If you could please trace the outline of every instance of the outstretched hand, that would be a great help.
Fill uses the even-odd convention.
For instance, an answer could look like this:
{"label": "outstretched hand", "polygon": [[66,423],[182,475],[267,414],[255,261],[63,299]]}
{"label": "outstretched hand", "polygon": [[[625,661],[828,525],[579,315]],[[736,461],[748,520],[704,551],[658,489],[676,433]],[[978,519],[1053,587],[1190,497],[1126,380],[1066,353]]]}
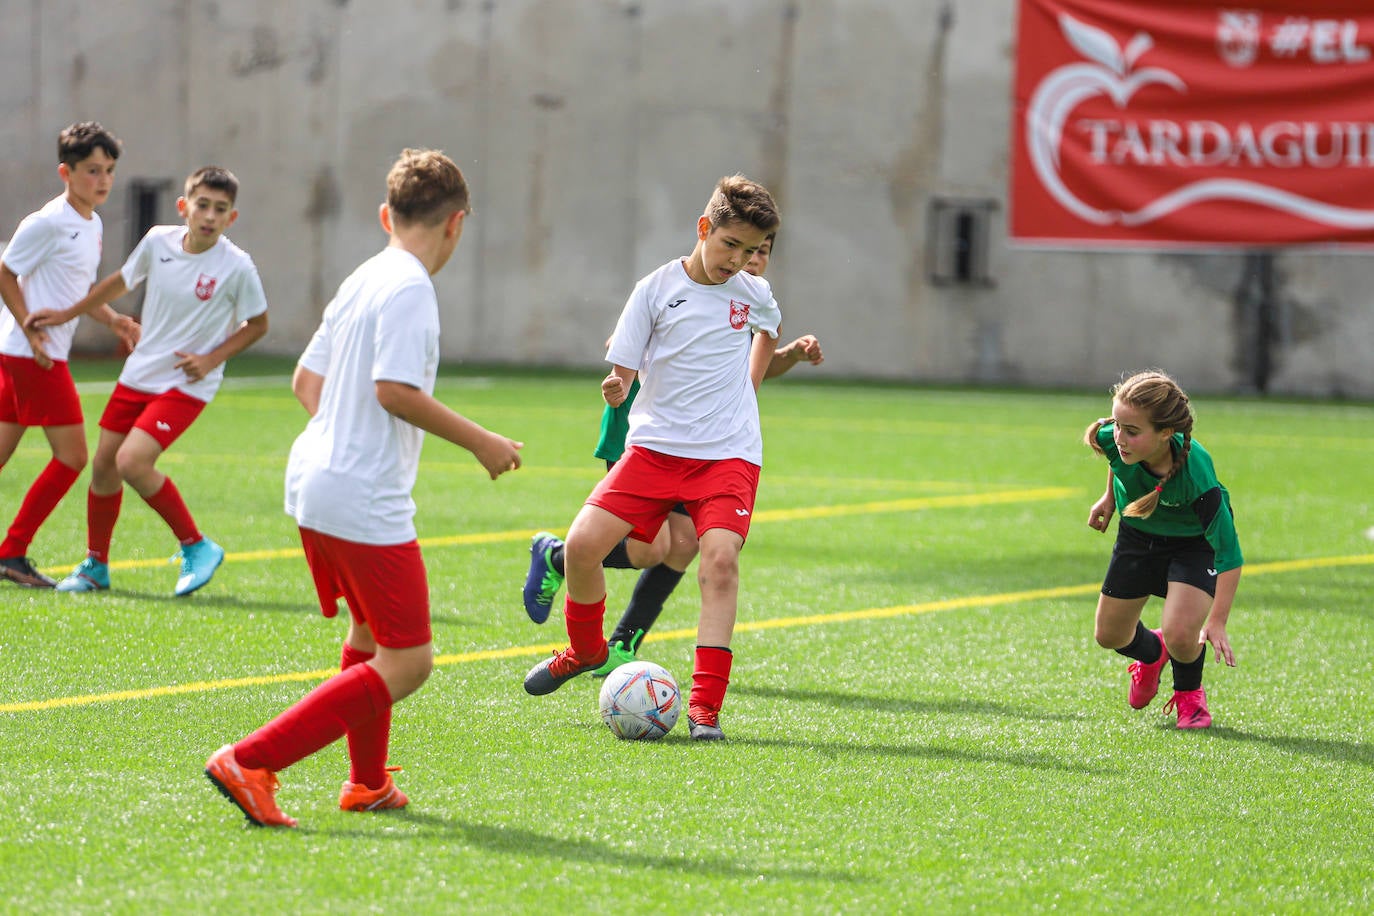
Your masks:
{"label": "outstretched hand", "polygon": [[1222,662],[1231,667],[1236,667],[1236,659],[1224,626],[1213,623],[1204,626],[1199,641],[1203,644],[1205,652],[1206,644],[1210,642],[1214,650],[1216,662]]}

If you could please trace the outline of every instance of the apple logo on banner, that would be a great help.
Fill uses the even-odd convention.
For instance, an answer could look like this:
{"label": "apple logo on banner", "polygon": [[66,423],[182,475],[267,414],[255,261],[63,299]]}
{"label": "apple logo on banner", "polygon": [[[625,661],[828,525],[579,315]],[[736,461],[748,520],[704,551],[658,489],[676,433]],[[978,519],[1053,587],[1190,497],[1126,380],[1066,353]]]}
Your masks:
{"label": "apple logo on banner", "polygon": [[[1085,221],[1100,226],[1140,226],[1159,219],[1179,209],[1211,200],[1229,200],[1251,203],[1342,229],[1374,229],[1374,211],[1337,206],[1260,182],[1227,178],[1206,178],[1175,188],[1131,212],[1093,207],[1070,190],[1062,176],[1061,147],[1066,124],[1079,104],[1105,95],[1122,111],[1141,88],[1160,84],[1184,95],[1188,84],[1175,72],[1156,67],[1135,68],[1138,60],[1155,44],[1150,34],[1138,31],[1123,48],[1109,33],[1060,12],[1057,23],[1068,42],[1086,61],[1071,62],[1049,72],[1033,91],[1026,115],[1025,131],[1030,161],[1041,184],[1061,206]],[[1162,154],[1158,149],[1144,150],[1146,158],[1173,159],[1175,165],[1216,166],[1241,162],[1250,166],[1288,168],[1298,164],[1328,165],[1332,163],[1282,161],[1282,149],[1301,146],[1303,125],[1285,119],[1264,125],[1239,124],[1233,129],[1210,120],[1154,123],[1143,129],[1128,121],[1137,143],[1164,138],[1169,144]],[[1111,140],[1101,123],[1087,126],[1094,152],[1103,152]]]}

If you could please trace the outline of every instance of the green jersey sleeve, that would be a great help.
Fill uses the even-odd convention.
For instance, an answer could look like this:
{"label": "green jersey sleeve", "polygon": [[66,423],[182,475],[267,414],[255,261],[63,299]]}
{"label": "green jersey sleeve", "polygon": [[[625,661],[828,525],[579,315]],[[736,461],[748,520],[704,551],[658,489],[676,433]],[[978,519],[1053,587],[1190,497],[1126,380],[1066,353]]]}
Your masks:
{"label": "green jersey sleeve", "polygon": [[624,402],[617,407],[605,406],[601,422],[600,436],[594,453],[595,457],[611,462],[618,461],[623,454],[629,427],[629,415],[630,409],[640,388],[639,379],[636,377]]}

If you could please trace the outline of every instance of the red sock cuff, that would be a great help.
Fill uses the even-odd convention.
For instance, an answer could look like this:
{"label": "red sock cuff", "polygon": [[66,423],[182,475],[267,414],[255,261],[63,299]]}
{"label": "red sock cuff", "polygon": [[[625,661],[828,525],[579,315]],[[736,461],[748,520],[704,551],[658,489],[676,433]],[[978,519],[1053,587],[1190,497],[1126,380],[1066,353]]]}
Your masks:
{"label": "red sock cuff", "polygon": [[604,650],[605,640],[603,629],[605,612],[605,595],[598,602],[583,604],[567,598],[565,604],[565,622],[572,649],[579,658],[593,659],[599,657]]}
{"label": "red sock cuff", "polygon": [[346,670],[354,666],[368,661],[375,657],[375,652],[364,652],[356,648],[345,642],[342,647],[340,667],[341,670]]}
{"label": "red sock cuff", "polygon": [[722,705],[728,687],[733,657],[731,650],[726,647],[696,646],[692,688],[689,699],[689,707],[702,707],[717,713]]}

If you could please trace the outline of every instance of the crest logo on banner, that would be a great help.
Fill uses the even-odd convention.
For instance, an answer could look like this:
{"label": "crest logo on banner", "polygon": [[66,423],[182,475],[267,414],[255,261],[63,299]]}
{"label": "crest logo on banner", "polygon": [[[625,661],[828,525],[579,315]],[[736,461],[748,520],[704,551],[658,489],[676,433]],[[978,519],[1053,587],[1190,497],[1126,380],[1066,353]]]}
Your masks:
{"label": "crest logo on banner", "polygon": [[1374,243],[1374,68],[1363,35],[1374,41],[1374,3],[1363,19],[1321,15],[1313,6],[1351,7],[1349,0],[1281,4],[1294,10],[1291,15],[1177,0],[1128,6],[1108,0],[1022,0],[1017,76],[1017,112],[1013,152],[1012,235],[1016,240],[1125,245]]}

